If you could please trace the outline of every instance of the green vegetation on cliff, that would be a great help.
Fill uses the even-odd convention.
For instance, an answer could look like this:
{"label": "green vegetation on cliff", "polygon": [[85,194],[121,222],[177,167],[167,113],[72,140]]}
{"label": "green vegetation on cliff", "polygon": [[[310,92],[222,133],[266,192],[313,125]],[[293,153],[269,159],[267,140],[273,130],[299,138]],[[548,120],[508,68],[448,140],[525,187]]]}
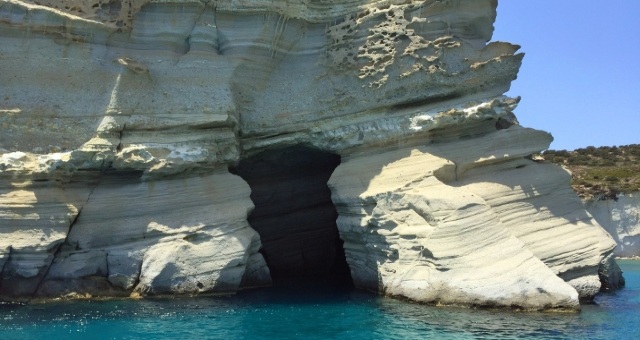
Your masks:
{"label": "green vegetation on cliff", "polygon": [[640,144],[633,144],[624,146],[602,147],[597,148],[592,146],[571,151],[561,150],[548,150],[543,153],[543,157],[547,160],[563,166],[572,172],[572,186],[581,198],[595,198],[599,199],[616,198],[618,193],[640,191]]}

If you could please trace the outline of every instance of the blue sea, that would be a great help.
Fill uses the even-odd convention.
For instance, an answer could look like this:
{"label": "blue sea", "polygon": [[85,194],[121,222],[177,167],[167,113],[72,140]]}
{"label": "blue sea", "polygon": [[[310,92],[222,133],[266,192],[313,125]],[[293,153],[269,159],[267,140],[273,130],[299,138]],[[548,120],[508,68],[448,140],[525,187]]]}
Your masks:
{"label": "blue sea", "polygon": [[580,313],[538,313],[426,306],[378,296],[361,291],[318,287],[259,290],[243,292],[233,296],[158,299],[54,302],[24,305],[0,304],[0,339],[170,339],[204,338],[211,339],[420,339],[428,338],[451,339],[640,339],[640,261],[620,260],[628,286],[618,292],[599,295],[594,304],[584,305]]}

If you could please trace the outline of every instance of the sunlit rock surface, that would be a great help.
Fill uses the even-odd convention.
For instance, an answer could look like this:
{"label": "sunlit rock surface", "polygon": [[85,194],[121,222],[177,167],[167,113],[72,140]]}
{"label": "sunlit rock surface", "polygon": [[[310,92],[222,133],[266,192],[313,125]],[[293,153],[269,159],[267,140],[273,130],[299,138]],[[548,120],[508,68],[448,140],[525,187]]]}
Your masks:
{"label": "sunlit rock surface", "polygon": [[315,1],[155,0],[147,1],[1,0],[0,7],[0,240],[1,296],[55,296],[73,293],[104,295],[228,292],[270,284],[276,275],[313,278],[341,271],[357,287],[428,303],[530,308],[577,308],[579,298],[590,298],[617,275],[603,275],[615,244],[569,190],[569,174],[556,166],[531,160],[529,156],[548,147],[551,135],[519,126],[513,112],[519,100],[503,96],[516,76],[523,56],[509,43],[491,41],[497,1]]}
{"label": "sunlit rock surface", "polygon": [[640,193],[635,192],[618,195],[615,199],[592,200],[585,202],[587,209],[593,216],[611,235],[617,243],[614,254],[621,257],[640,257]]}

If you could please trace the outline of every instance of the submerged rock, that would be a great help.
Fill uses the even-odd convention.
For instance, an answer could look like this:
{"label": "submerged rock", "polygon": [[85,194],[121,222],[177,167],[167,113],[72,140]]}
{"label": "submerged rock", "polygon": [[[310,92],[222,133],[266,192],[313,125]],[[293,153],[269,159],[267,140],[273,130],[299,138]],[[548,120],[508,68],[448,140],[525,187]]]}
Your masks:
{"label": "submerged rock", "polygon": [[496,14],[496,1],[251,1],[213,0],[86,1],[64,0],[34,1],[1,0],[0,136],[0,295],[15,296],[191,294],[235,291],[293,277],[320,280],[334,274],[358,287],[426,303],[527,308],[578,308],[579,298],[592,298],[606,282],[615,282],[620,272],[600,270],[616,244],[582,206],[570,189],[568,173],[557,166],[533,161],[530,156],[547,148],[552,140],[550,134],[519,126],[513,112],[519,100],[502,96],[516,77],[523,55],[514,44],[490,41]]}

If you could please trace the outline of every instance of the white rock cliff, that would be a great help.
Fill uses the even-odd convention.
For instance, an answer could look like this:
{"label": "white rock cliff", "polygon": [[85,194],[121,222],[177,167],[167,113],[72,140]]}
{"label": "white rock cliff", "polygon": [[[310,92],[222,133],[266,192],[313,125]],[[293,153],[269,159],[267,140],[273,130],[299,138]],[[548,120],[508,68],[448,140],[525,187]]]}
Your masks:
{"label": "white rock cliff", "polygon": [[640,257],[640,192],[632,192],[618,195],[615,199],[598,199],[586,201],[585,205],[587,209],[593,216],[596,221],[608,231],[617,243],[617,246],[614,251],[614,255],[622,257]]}
{"label": "white rock cliff", "polygon": [[503,96],[516,76],[523,56],[516,45],[490,41],[498,3],[494,0],[385,0],[381,1],[257,0],[58,0],[34,1],[0,0],[0,294],[6,297],[57,296],[72,293],[108,295],[229,292],[271,284],[278,277],[315,277],[344,271],[358,288],[435,304],[520,307],[525,309],[578,308],[579,298],[591,299],[603,286],[617,280],[611,255],[616,244],[584,208],[569,186],[569,175],[559,167],[531,160],[530,155],[549,147],[551,135],[519,126],[513,112],[519,100]]}

